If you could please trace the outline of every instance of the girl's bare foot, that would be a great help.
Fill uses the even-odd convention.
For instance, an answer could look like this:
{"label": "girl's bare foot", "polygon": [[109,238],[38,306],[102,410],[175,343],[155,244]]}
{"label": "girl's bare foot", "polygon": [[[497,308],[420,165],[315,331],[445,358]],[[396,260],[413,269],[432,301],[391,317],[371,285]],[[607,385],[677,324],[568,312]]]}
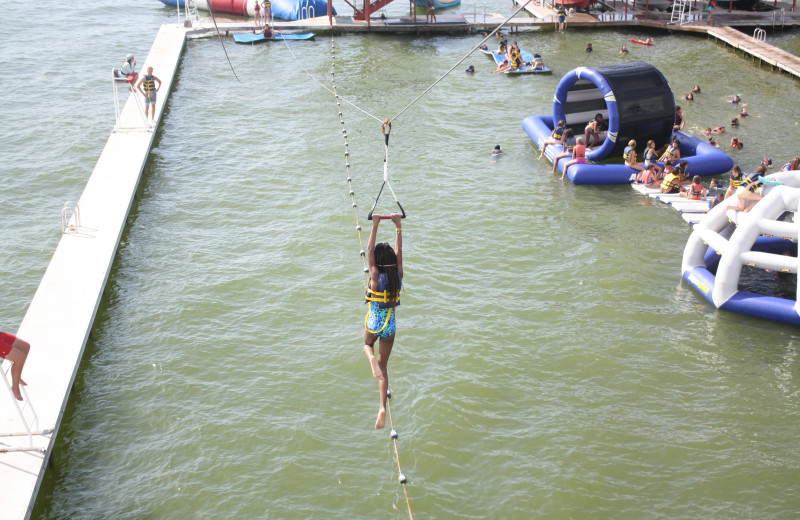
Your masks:
{"label": "girl's bare foot", "polygon": [[381,429],[385,427],[386,410],[385,408],[381,408],[378,414],[377,419],[375,425],[375,429]]}

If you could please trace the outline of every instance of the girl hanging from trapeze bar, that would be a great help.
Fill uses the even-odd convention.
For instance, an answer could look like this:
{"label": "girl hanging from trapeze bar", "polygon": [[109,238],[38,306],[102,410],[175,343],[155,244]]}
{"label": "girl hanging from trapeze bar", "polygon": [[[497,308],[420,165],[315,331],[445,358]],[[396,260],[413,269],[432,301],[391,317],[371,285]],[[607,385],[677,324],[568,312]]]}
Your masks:
{"label": "girl hanging from trapeze bar", "polygon": [[[403,273],[402,254],[401,213],[393,213],[388,216],[372,215],[373,225],[367,247],[370,280],[365,296],[365,303],[369,304],[369,310],[365,318],[364,351],[370,363],[373,376],[378,380],[380,396],[380,406],[374,429],[380,429],[385,427],[388,384],[388,362],[394,342],[396,330],[396,308],[399,304]],[[382,219],[391,219],[396,228],[395,249],[387,243],[376,244],[377,230]],[[379,338],[379,356],[375,357],[374,344]]]}

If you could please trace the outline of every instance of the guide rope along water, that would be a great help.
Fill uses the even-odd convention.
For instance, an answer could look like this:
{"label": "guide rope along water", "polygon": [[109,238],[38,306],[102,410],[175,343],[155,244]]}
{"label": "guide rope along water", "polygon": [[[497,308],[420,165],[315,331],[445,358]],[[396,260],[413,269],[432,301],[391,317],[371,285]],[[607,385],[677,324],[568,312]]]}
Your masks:
{"label": "guide rope along water", "polygon": [[[367,265],[357,208],[350,169],[348,136],[341,107],[341,98],[336,91],[335,80],[335,46],[333,38],[331,38],[331,54],[332,58],[331,77],[332,92],[336,100],[345,149],[345,168],[352,208],[354,213],[364,273],[368,273],[369,269]],[[393,445],[398,474],[398,480],[402,486],[403,491],[410,520],[414,520],[406,485],[408,480],[401,467],[398,443],[398,434],[394,424],[391,409],[391,401],[392,393],[390,387],[386,393],[387,400],[386,408],[391,430],[390,434]],[[388,151],[389,135],[391,131],[391,123],[388,119],[383,122],[382,128],[384,135],[384,181],[374,204],[368,215],[368,219],[372,219],[373,212],[378,202],[384,186],[388,185],[391,192],[405,219],[405,213],[392,188],[388,178]],[[374,334],[367,326],[365,317],[365,329]],[[382,329],[386,327],[388,321],[388,317]],[[365,280],[365,284],[369,292],[369,286]]]}
{"label": "guide rope along water", "polygon": [[[364,274],[369,273],[362,238],[349,161],[349,145],[341,105],[342,100],[371,118],[381,121],[365,110],[341,97],[336,91],[335,78],[335,46],[332,34],[331,39],[331,88],[327,88],[309,73],[293,53],[291,47],[287,46],[294,60],[299,64],[301,69],[314,81],[333,94],[336,100],[345,147],[345,167],[353,211],[355,217]],[[402,218],[407,217],[389,181],[388,170],[388,147],[392,121],[401,115],[418,101],[484,43],[532,0],[528,0],[489,34],[429,87],[413,100],[394,117],[385,119],[382,124],[382,128],[384,135],[384,179],[375,201],[368,215],[368,220],[372,220],[373,213],[379,201],[384,188],[388,186],[391,193],[401,212]],[[386,396],[386,411],[389,417],[391,432],[398,472],[398,478],[402,486],[410,519],[414,520],[406,487],[407,478],[403,472],[400,462],[398,443],[398,435],[394,426],[390,403],[391,399],[391,389],[387,387]],[[387,319],[380,331],[388,325],[391,309],[387,315]],[[365,329],[371,333],[376,333],[367,327],[365,321]],[[387,215],[380,218],[392,218]]]}

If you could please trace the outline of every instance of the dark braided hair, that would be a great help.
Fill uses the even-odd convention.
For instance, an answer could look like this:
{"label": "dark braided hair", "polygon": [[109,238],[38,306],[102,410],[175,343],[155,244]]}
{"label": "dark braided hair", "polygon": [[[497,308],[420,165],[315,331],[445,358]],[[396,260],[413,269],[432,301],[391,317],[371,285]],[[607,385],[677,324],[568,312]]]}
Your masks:
{"label": "dark braided hair", "polygon": [[[374,253],[376,266],[381,273],[385,273],[386,277],[386,289],[388,301],[392,302],[399,298],[401,283],[397,268],[397,258],[395,252],[388,243],[378,243],[375,247]],[[378,290],[377,287],[372,290]]]}

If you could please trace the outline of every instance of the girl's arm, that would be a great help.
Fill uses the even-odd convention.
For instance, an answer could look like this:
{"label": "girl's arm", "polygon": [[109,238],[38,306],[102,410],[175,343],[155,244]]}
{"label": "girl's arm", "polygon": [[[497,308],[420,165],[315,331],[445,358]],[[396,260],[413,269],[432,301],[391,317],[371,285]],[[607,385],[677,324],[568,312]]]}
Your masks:
{"label": "girl's arm", "polygon": [[380,215],[373,215],[373,225],[368,242],[367,251],[367,257],[371,280],[373,288],[377,288],[379,272],[375,259],[375,250],[377,231],[381,220]]}
{"label": "girl's arm", "polygon": [[396,227],[396,233],[395,250],[397,265],[397,271],[401,278],[403,275],[402,252],[402,241],[401,218],[401,214],[393,213],[391,216],[391,218],[394,223]]}

